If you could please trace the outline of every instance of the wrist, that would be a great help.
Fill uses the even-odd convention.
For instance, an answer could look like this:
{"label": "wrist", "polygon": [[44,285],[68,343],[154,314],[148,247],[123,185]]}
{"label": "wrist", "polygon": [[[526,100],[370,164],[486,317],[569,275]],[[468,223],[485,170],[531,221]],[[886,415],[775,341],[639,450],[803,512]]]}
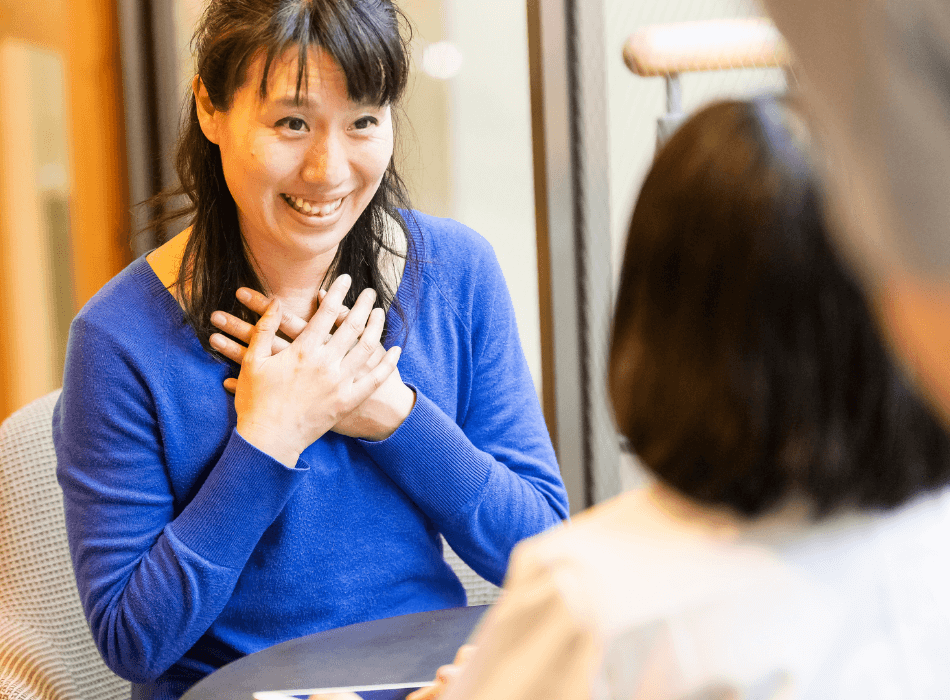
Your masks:
{"label": "wrist", "polygon": [[236,427],[238,434],[247,442],[262,452],[289,468],[294,468],[302,452],[291,445],[279,434],[253,421],[243,421],[239,420]]}
{"label": "wrist", "polygon": [[365,439],[373,441],[381,441],[389,438],[405,421],[411,412],[416,400],[416,392],[404,383],[400,383],[400,388],[397,390],[395,400],[391,406],[392,412],[385,425],[381,425],[372,435],[368,435]]}

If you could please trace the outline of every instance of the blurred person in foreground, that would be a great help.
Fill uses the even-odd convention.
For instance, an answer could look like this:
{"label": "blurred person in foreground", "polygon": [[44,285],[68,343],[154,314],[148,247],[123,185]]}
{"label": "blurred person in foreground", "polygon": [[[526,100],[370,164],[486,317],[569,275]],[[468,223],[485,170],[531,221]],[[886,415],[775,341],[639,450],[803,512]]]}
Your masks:
{"label": "blurred person in foreground", "polygon": [[608,383],[618,427],[657,481],[592,508],[561,530],[528,540],[516,549],[502,597],[475,635],[467,663],[441,669],[437,686],[416,693],[414,700],[442,694],[445,700],[589,698],[803,700],[931,699],[946,696],[950,678],[950,439],[887,352],[860,290],[831,247],[821,210],[813,144],[801,110],[787,99],[715,103],[691,118],[658,153],[639,196],[631,221],[614,319]]}
{"label": "blurred person in foreground", "polygon": [[859,272],[890,340],[913,372],[921,389],[950,422],[950,77],[950,4],[944,0],[766,0],[765,4],[795,53],[796,71],[837,166],[826,179],[837,225],[832,228],[838,245]]}
{"label": "blurred person in foreground", "polygon": [[407,21],[389,0],[211,0],[194,41],[197,68],[177,160],[182,192],[188,199],[187,230],[124,269],[83,308],[71,326],[63,389],[52,423],[72,558],[85,613],[100,651],[111,670],[136,684],[135,697],[178,699],[195,682],[230,661],[282,641],[361,621],[466,604],[464,587],[443,558],[442,537],[482,577],[500,584],[515,543],[560,522],[568,513],[566,495],[519,338],[510,295],[490,244],[470,228],[409,209],[395,162],[393,121],[409,77]]}

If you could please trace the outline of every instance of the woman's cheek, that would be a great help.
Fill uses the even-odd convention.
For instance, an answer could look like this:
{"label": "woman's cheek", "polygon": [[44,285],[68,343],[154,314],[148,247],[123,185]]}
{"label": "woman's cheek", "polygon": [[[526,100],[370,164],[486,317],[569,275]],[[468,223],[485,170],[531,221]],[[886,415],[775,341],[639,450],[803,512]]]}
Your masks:
{"label": "woman's cheek", "polygon": [[252,167],[264,176],[281,179],[293,173],[304,149],[303,142],[281,142],[265,137],[260,137],[251,144],[248,150]]}

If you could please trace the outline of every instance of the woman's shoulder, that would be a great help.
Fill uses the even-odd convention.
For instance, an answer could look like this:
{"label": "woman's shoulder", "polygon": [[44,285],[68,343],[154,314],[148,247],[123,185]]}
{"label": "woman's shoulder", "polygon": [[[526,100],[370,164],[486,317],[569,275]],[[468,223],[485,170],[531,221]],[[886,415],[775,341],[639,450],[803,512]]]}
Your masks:
{"label": "woman's shoulder", "polygon": [[414,211],[401,212],[414,244],[413,259],[425,290],[436,291],[446,301],[453,305],[462,318],[468,318],[473,314],[485,314],[490,306],[480,302],[507,289],[499,262],[489,241],[469,227],[452,219],[440,218]]}
{"label": "woman's shoulder", "polygon": [[174,319],[181,317],[180,307],[148,263],[144,255],[133,261],[99,290],[80,310],[73,321],[73,327],[92,327],[103,330],[113,337],[120,338],[127,336],[142,339],[154,334],[160,334]]}
{"label": "woman's shoulder", "polygon": [[495,260],[494,250],[488,240],[473,229],[453,219],[438,217],[413,210],[400,212],[414,241],[422,247],[421,256],[424,261],[451,261],[452,265],[464,264],[487,259]]}
{"label": "woman's shoulder", "polygon": [[555,582],[570,607],[580,616],[592,620],[607,635],[649,620],[665,619],[682,610],[700,606],[734,594],[739,588],[756,587],[762,589],[787,585],[794,572],[769,549],[743,543],[741,529],[686,519],[667,509],[655,488],[649,487],[626,492],[578,516],[572,523],[520,544],[513,557],[512,569],[534,578],[545,577]]}

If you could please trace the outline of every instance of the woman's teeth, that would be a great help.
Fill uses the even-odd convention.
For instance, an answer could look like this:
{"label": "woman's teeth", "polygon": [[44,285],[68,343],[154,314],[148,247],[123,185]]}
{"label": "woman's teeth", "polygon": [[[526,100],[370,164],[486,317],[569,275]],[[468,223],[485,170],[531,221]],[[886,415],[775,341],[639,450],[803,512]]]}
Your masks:
{"label": "woman's teeth", "polygon": [[340,206],[342,202],[342,198],[328,204],[320,205],[314,202],[309,202],[303,199],[285,194],[284,193],[283,197],[295,210],[309,216],[327,216],[335,212]]}

